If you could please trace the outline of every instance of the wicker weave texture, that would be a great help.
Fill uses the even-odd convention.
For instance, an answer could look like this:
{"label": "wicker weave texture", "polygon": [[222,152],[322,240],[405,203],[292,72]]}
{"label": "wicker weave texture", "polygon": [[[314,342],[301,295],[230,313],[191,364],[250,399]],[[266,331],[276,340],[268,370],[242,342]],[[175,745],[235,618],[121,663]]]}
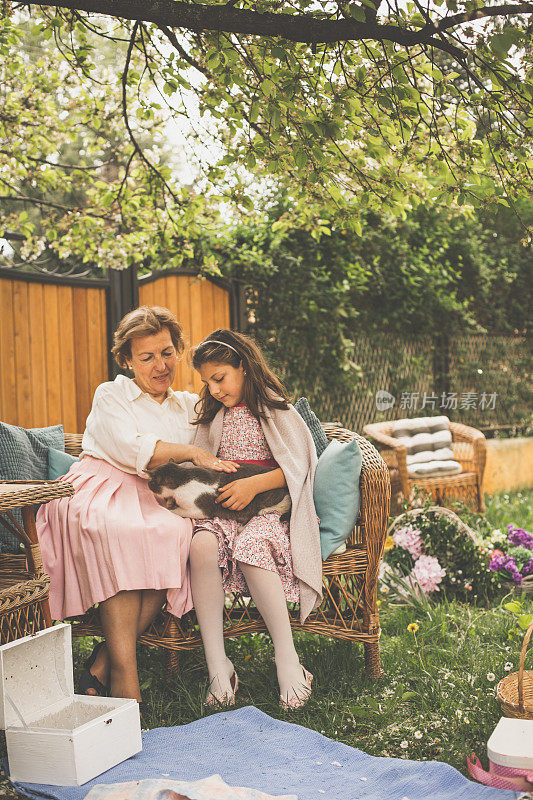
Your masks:
{"label": "wicker weave texture", "polygon": [[74,491],[72,485],[64,481],[18,482],[0,482],[0,513],[12,509],[49,501],[53,499],[72,495]]}
{"label": "wicker weave texture", "polygon": [[533,720],[533,671],[525,671],[524,666],[528,645],[533,632],[533,622],[531,622],[525,634],[520,656],[519,671],[508,675],[499,682],[497,689],[497,696],[506,717]]}

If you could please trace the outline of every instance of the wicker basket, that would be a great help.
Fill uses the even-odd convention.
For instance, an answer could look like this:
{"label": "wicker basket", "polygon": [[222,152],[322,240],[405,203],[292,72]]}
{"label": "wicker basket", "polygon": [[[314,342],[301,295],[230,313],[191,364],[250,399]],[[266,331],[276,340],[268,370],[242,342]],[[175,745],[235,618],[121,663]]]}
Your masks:
{"label": "wicker basket", "polygon": [[518,595],[523,593],[527,595],[533,594],[533,575],[529,575],[523,579],[521,584],[516,584],[511,581],[503,581],[501,585],[510,591]]}
{"label": "wicker basket", "polygon": [[524,666],[527,648],[533,631],[533,621],[527,629],[521,651],[519,669],[518,673],[511,673],[500,681],[497,687],[497,696],[505,716],[520,719],[533,720],[533,671],[524,671]]}

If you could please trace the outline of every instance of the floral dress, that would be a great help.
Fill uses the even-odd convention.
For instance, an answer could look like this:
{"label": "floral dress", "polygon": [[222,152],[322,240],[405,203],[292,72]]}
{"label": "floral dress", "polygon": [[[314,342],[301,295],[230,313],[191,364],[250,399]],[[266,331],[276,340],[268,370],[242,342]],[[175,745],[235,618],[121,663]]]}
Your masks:
{"label": "floral dress", "polygon": [[[217,535],[219,546],[218,563],[222,570],[224,590],[251,596],[238,561],[279,573],[287,602],[299,602],[299,583],[293,572],[289,533],[289,523],[280,521],[280,512],[272,512],[265,515],[253,517],[240,532],[237,521],[218,519],[197,521],[194,531],[207,530]],[[225,411],[221,441],[217,457],[242,463],[262,464],[273,469],[277,468],[259,422],[243,403]]]}

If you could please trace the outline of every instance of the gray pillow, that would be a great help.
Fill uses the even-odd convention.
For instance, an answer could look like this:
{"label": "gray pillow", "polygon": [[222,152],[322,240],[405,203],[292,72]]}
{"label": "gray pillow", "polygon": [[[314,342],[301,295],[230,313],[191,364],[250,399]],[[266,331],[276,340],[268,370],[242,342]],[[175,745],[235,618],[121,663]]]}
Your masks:
{"label": "gray pillow", "polygon": [[[26,429],[0,422],[0,480],[48,480],[48,448],[52,447],[59,450],[64,450],[64,437],[62,425],[44,428]],[[20,541],[0,525],[0,552],[18,552],[20,548]],[[22,524],[21,513],[17,510],[14,514],[18,522]]]}
{"label": "gray pillow", "polygon": [[319,458],[328,445],[329,441],[321,425],[320,421],[316,415],[311,409],[307,398],[302,397],[295,403],[294,407],[298,412],[305,422],[311,433],[315,446],[318,458]]}
{"label": "gray pillow", "polygon": [[449,419],[444,416],[421,418],[409,418],[397,420],[393,423],[392,436],[406,447],[407,470],[410,477],[426,477],[455,475],[462,472],[462,465],[454,459]]}

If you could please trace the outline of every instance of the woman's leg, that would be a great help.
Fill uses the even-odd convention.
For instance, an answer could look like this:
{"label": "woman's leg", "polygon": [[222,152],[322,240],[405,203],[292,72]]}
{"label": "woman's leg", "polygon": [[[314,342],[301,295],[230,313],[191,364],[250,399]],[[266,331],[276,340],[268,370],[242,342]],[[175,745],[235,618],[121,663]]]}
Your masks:
{"label": "woman's leg", "polygon": [[[137,623],[136,634],[138,636],[146,630],[157,615],[164,602],[166,594],[166,590],[141,590],[141,603],[139,615]],[[109,652],[107,646],[100,649],[94,662],[91,668],[91,673],[101,681],[105,685],[109,685],[110,671],[110,667]],[[87,693],[93,695],[97,694],[96,690],[90,688]]]}
{"label": "woman's leg", "polygon": [[263,619],[273,641],[278,681],[280,688],[280,696],[283,701],[297,707],[299,699],[304,703],[311,691],[307,682],[294,645],[285,596],[280,577],[277,573],[239,561],[239,565],[244,575],[253,600]]}
{"label": "woman's leg", "polygon": [[138,636],[146,630],[151,624],[161,609],[165,601],[166,595],[166,590],[160,590],[146,589],[141,591],[141,608],[138,622],[137,631]]}
{"label": "woman's leg", "polygon": [[[221,570],[218,565],[218,540],[214,534],[205,530],[198,530],[192,540],[190,552],[191,583],[194,605],[202,637],[210,681],[210,694],[215,702],[228,702],[233,699],[234,693],[230,680],[234,672],[232,662],[226,657],[223,635],[223,621],[224,593]],[[208,696],[208,702],[212,699]]]}
{"label": "woman's leg", "polygon": [[140,701],[140,690],[137,671],[136,650],[136,643],[141,607],[141,590],[122,591],[101,603],[99,607],[100,617],[110,664],[110,695],[117,697],[130,697]]}

